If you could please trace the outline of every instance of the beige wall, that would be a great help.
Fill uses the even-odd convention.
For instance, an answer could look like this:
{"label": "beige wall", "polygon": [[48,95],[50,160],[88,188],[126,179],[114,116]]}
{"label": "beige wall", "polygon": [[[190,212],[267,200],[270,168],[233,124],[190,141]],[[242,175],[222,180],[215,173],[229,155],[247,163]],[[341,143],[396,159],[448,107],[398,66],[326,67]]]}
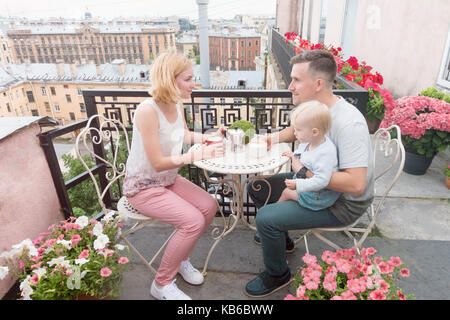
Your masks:
{"label": "beige wall", "polygon": [[[355,45],[354,55],[366,61],[381,73],[385,80],[384,86],[393,92],[394,96],[417,95],[421,90],[436,85],[449,27],[450,2],[446,0],[416,0],[412,2],[408,0],[367,0],[360,1],[359,8],[358,27],[355,36]],[[378,9],[380,19],[378,25],[376,13]]]}
{"label": "beige wall", "polygon": [[[0,244],[0,253],[11,249],[12,245],[16,244],[27,238],[33,240],[38,237],[39,233],[47,231],[49,225],[64,219],[60,211],[60,206],[47,162],[37,136],[40,132],[39,124],[32,124],[31,126],[0,140]],[[0,282],[0,297],[4,296],[14,282],[10,276]]]}

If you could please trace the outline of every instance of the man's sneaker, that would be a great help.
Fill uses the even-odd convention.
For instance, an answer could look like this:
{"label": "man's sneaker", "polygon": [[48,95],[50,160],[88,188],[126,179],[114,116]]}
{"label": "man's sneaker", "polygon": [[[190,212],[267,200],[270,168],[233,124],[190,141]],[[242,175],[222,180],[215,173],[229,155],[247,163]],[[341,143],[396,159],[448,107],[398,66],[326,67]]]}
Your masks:
{"label": "man's sneaker", "polygon": [[204,278],[201,272],[194,268],[191,264],[188,258],[188,260],[182,261],[179,269],[178,272],[182,276],[184,280],[190,284],[195,285],[199,285],[203,283],[204,282]]}
{"label": "man's sneaker", "polygon": [[151,286],[150,292],[153,297],[158,300],[192,300],[192,299],[180,290],[175,283],[175,279],[169,284],[158,288],[154,280]]}
{"label": "man's sneaker", "polygon": [[288,285],[291,281],[291,276],[289,268],[286,273],[280,276],[275,277],[269,275],[266,271],[262,272],[259,276],[254,279],[247,284],[244,290],[245,294],[251,297],[264,297],[269,295],[283,288]]}
{"label": "man's sneaker", "polygon": [[[294,252],[295,250],[295,243],[288,235],[286,238],[286,245],[285,250],[286,248],[286,253],[290,254]],[[259,245],[261,244],[261,240],[259,234],[260,233],[255,233],[253,239],[255,243]]]}

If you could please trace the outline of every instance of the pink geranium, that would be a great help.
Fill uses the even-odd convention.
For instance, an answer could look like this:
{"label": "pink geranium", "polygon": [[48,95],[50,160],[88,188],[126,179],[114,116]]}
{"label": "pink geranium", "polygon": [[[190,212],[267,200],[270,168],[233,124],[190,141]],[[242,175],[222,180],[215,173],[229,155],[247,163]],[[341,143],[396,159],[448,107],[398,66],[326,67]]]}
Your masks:
{"label": "pink geranium", "polygon": [[84,250],[79,254],[78,259],[81,259],[86,258],[90,255],[89,254],[90,251],[86,249]]}
{"label": "pink geranium", "polygon": [[337,250],[336,252],[324,251],[321,256],[323,260],[318,260],[314,255],[306,254],[302,259],[305,264],[294,277],[294,284],[297,288],[295,296],[291,295],[286,296],[285,300],[306,300],[313,299],[350,300],[371,299],[375,300],[384,299],[401,299],[406,298],[403,293],[393,286],[393,282],[398,280],[401,275],[408,276],[409,272],[399,257],[392,257],[388,260],[373,255],[377,252],[374,248],[362,248],[360,253],[354,248],[351,249]]}

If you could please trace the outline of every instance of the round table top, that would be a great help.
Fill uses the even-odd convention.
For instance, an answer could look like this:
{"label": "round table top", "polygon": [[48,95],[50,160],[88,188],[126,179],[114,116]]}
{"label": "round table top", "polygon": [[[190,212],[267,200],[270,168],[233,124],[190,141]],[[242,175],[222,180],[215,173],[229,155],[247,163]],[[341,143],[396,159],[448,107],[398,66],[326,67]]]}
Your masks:
{"label": "round table top", "polygon": [[[285,151],[290,150],[289,144],[285,143],[272,145],[271,149],[266,152],[262,152],[259,157],[256,157],[254,150],[250,150],[249,146],[247,145],[242,146],[242,150],[235,152],[227,151],[224,157],[195,161],[193,164],[202,169],[213,172],[224,174],[248,174],[259,173],[276,169],[288,162],[289,158],[280,154]],[[201,147],[201,144],[195,144],[189,150],[195,150]]]}

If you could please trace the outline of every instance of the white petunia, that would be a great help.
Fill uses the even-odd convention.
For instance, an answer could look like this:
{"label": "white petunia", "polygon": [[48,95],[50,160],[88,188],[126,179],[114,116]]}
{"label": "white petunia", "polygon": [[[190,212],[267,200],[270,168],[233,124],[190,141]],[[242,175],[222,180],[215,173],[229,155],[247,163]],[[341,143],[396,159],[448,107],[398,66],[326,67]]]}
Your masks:
{"label": "white petunia", "polygon": [[107,244],[109,243],[109,239],[107,235],[102,234],[97,237],[97,238],[94,242],[94,249],[98,250],[100,249],[104,249]]}
{"label": "white petunia", "polygon": [[116,248],[120,251],[121,251],[125,249],[125,246],[121,244],[116,244],[115,247]]}
{"label": "white petunia", "polygon": [[82,259],[75,259],[75,263],[79,265],[82,265],[90,261],[91,260],[84,258],[80,258]]}
{"label": "white petunia", "polygon": [[64,260],[65,256],[59,256],[61,257],[51,259],[49,262],[46,263],[50,266],[53,266],[54,264],[59,265],[66,265],[66,261],[67,263],[69,262]]}
{"label": "white petunia", "polygon": [[62,244],[66,249],[70,250],[72,248],[71,245],[71,241],[69,240],[57,240],[56,244],[57,243],[58,244]]}
{"label": "white petunia", "polygon": [[76,219],[75,223],[81,226],[82,228],[80,229],[82,229],[88,225],[89,223],[89,218],[86,216],[81,216]]}
{"label": "white petunia", "polygon": [[93,234],[98,237],[99,236],[103,234],[103,225],[101,223],[97,223],[94,227],[93,230]]}
{"label": "white petunia", "polygon": [[9,271],[9,268],[6,266],[0,266],[0,280],[3,280],[5,278]]}
{"label": "white petunia", "polygon": [[102,219],[101,221],[106,223],[114,219],[115,212],[114,211],[110,211],[112,212],[107,213]]}
{"label": "white petunia", "polygon": [[37,274],[39,278],[39,279],[43,276],[45,275],[47,270],[44,268],[41,268],[34,270],[33,273]]}

